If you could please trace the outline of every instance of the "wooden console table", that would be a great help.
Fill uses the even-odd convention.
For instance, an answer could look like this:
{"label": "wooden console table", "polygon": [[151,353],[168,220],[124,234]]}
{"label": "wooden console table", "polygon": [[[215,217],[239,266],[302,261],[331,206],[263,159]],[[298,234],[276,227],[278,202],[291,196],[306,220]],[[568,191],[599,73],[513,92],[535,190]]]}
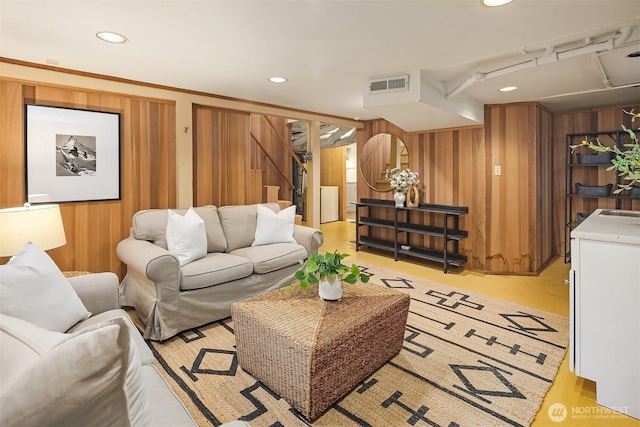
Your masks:
{"label": "wooden console table", "polygon": [[[363,198],[356,206],[356,251],[362,246],[370,247],[393,252],[396,262],[399,254],[417,257],[431,261],[442,263],[444,273],[448,271],[449,266],[459,267],[467,261],[467,257],[459,253],[459,241],[469,236],[468,232],[459,228],[459,217],[468,213],[468,207],[420,203],[418,207],[413,208],[405,207],[396,207],[393,200],[369,199]],[[442,250],[431,247],[411,246],[410,240],[412,234],[425,235],[442,239]],[[443,215],[442,226],[436,226],[412,221],[412,213],[428,213]],[[393,234],[393,239],[383,239],[371,237],[371,231],[376,228],[387,229]],[[376,217],[373,211],[374,207],[392,212],[392,219]],[[368,233],[364,236],[359,229],[363,226],[368,227]],[[362,216],[361,209],[367,209],[367,216]],[[453,248],[449,250],[449,242],[452,242]],[[449,224],[450,218],[454,224]]]}

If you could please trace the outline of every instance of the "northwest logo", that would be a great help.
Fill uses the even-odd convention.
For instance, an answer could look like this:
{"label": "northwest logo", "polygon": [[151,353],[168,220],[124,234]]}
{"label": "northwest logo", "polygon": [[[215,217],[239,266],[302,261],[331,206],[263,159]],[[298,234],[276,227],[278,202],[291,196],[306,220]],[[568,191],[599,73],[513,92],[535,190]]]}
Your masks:
{"label": "northwest logo", "polygon": [[548,415],[551,420],[558,423],[563,421],[566,419],[568,412],[566,406],[561,403],[554,403],[549,407],[548,411]]}

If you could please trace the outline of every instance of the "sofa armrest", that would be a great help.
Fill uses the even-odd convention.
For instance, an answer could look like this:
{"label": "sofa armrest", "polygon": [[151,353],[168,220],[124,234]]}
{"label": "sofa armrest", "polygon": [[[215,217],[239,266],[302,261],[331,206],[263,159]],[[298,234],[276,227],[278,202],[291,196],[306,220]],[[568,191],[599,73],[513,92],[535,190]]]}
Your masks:
{"label": "sofa armrest", "polygon": [[296,224],[294,227],[294,238],[298,244],[302,245],[306,248],[309,255],[315,253],[318,249],[324,242],[324,237],[323,233],[319,230],[311,227],[299,225]]}
{"label": "sofa armrest", "polygon": [[179,278],[181,273],[179,262],[176,256],[167,250],[148,241],[135,239],[131,236],[117,244],[116,252],[119,259],[126,264],[128,269],[136,271],[139,274],[155,282],[161,282],[166,281],[168,277],[175,277]]}
{"label": "sofa armrest", "polygon": [[95,273],[78,276],[67,279],[71,284],[77,294],[88,311],[95,315],[113,309],[119,309],[118,290],[119,281],[117,275],[108,271],[103,273]]}

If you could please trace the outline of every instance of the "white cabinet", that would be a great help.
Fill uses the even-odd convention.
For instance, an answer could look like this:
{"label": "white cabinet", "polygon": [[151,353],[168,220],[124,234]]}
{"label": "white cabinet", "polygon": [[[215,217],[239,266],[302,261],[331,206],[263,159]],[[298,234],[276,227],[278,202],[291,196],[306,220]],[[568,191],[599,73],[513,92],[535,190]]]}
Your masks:
{"label": "white cabinet", "polygon": [[338,204],[338,191],[339,187],[335,186],[320,186],[320,223],[338,221],[339,217]]}
{"label": "white cabinet", "polygon": [[570,326],[571,330],[570,355],[570,369],[577,375],[596,382],[596,396],[598,404],[640,419],[640,212],[630,211],[605,211],[598,209],[571,233],[571,241]]}

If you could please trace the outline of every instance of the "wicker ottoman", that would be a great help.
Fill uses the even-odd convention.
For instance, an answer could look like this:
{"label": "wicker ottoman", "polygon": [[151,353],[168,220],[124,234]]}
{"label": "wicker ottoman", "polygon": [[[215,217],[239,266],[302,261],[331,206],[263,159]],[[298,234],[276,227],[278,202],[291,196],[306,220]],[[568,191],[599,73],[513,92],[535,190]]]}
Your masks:
{"label": "wicker ottoman", "polygon": [[311,287],[305,294],[297,288],[288,293],[281,289],[233,304],[231,310],[235,332],[238,360],[241,367],[283,398],[309,420],[314,420],[374,371],[400,351],[403,342],[410,298],[407,294],[378,285],[357,283],[353,285],[345,284],[343,300],[338,302],[326,302],[319,299],[317,286]]}

